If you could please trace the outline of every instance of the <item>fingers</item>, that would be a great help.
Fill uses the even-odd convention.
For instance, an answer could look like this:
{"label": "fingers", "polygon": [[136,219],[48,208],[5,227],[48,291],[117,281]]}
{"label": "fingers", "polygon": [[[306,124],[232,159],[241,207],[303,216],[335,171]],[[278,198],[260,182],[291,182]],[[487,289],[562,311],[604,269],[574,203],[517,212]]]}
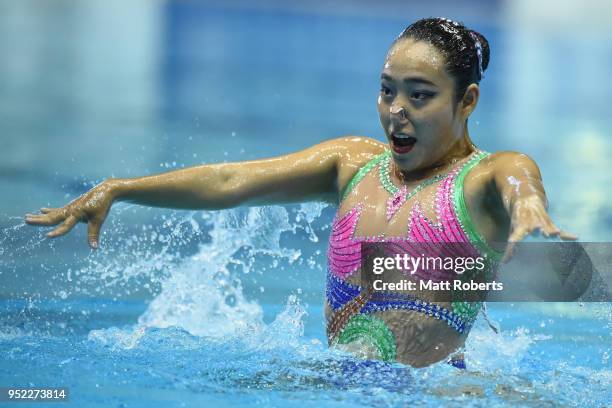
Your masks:
{"label": "fingers", "polygon": [[557,237],[563,240],[577,240],[578,238],[577,236],[568,232],[560,230],[558,227],[556,227],[550,220],[542,230],[542,232],[545,237]]}
{"label": "fingers", "polygon": [[577,236],[568,232],[560,230],[549,220],[543,227],[541,224],[528,226],[524,225],[521,225],[515,228],[508,239],[508,244],[500,262],[506,263],[510,261],[514,253],[516,243],[521,241],[528,235],[538,236],[541,233],[547,238],[557,237],[563,240],[578,240]]}
{"label": "fingers", "polygon": [[500,262],[505,263],[509,262],[513,255],[514,250],[515,242],[508,242],[506,249],[503,256],[502,257]]}
{"label": "fingers", "polygon": [[42,208],[41,211],[44,214],[25,214],[25,223],[33,225],[44,225],[46,226],[55,225],[65,220],[67,216],[66,212],[61,209],[56,209]]}
{"label": "fingers", "polygon": [[101,223],[93,220],[88,223],[88,242],[90,246],[93,250],[98,248],[99,236],[101,225]]}
{"label": "fingers", "polygon": [[78,220],[75,216],[71,215],[69,215],[61,225],[52,231],[46,234],[47,237],[52,238],[63,235],[70,231],[78,222]]}
{"label": "fingers", "polygon": [[519,226],[513,230],[508,239],[509,242],[515,243],[521,241],[528,235],[533,232],[531,228],[524,226]]}
{"label": "fingers", "polygon": [[559,237],[563,240],[578,240],[578,236],[565,231],[561,231],[559,235]]}
{"label": "fingers", "polygon": [[513,255],[515,246],[517,242],[521,241],[531,232],[530,229],[524,226],[520,226],[515,228],[511,234],[508,239],[508,244],[501,260],[501,262],[505,263],[509,262]]}
{"label": "fingers", "polygon": [[58,223],[60,221],[53,220],[47,216],[31,214],[26,214],[25,217],[25,221],[27,224],[34,225],[54,225]]}
{"label": "fingers", "polygon": [[[53,238],[64,235],[70,231],[80,220],[74,215],[64,215],[63,209],[41,208],[42,214],[26,214],[25,218],[25,222],[29,224],[46,226],[55,225],[61,222],[63,223],[61,225],[45,235],[49,238]],[[88,225],[88,243],[92,249],[97,249],[99,245],[99,237],[102,221],[96,220],[89,220]]]}

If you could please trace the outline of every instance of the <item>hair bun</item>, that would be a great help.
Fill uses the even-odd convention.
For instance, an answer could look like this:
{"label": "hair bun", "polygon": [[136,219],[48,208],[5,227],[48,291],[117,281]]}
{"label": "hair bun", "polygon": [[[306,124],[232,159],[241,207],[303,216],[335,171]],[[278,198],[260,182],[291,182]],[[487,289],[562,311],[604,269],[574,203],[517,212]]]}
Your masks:
{"label": "hair bun", "polygon": [[487,68],[489,63],[490,57],[490,51],[488,42],[484,36],[478,32],[470,29],[468,31],[470,35],[474,41],[476,47],[477,42],[480,44],[481,52],[481,62],[483,74]]}

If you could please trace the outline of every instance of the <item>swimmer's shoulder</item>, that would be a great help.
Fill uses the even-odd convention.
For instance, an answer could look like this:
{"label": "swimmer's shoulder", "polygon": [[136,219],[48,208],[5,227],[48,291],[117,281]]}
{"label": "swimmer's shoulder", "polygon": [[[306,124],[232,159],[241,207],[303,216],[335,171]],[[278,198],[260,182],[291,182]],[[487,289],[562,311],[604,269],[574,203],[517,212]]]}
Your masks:
{"label": "swimmer's shoulder", "polygon": [[338,155],[337,176],[337,182],[338,192],[343,191],[350,181],[362,167],[385,151],[387,144],[372,138],[363,136],[344,136],[328,141],[333,144]]}
{"label": "swimmer's shoulder", "polygon": [[518,168],[523,168],[526,170],[539,172],[539,168],[533,159],[524,153],[513,151],[498,151],[490,154],[481,160],[470,172],[469,178],[489,182],[494,182],[497,177],[503,177]]}
{"label": "swimmer's shoulder", "polygon": [[345,166],[356,166],[361,167],[377,156],[383,153],[388,145],[378,140],[364,136],[343,136],[329,141],[329,143],[333,144],[338,154],[339,163],[340,167]]}
{"label": "swimmer's shoulder", "polygon": [[482,162],[497,166],[511,164],[516,164],[527,160],[535,163],[532,158],[527,155],[527,154],[515,151],[499,151],[489,154]]}
{"label": "swimmer's shoulder", "polygon": [[527,155],[523,153],[515,151],[498,151],[488,155],[478,162],[467,174],[463,183],[464,198],[469,208],[482,208],[486,207],[495,209],[490,211],[506,216],[500,193],[500,187],[508,177],[514,174],[525,174],[530,173],[541,177],[537,164]]}

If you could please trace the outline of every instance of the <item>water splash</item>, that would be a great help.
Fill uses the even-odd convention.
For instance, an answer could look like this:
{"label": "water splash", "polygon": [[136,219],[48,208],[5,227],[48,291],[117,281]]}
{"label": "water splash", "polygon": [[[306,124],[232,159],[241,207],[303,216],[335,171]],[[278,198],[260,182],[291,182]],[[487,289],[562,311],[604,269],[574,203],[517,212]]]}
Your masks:
{"label": "water splash", "polygon": [[[565,338],[560,333],[548,334],[565,320],[539,314],[535,320],[522,311],[513,314],[521,323],[511,328],[503,321],[500,335],[493,334],[480,319],[464,347],[469,370],[463,373],[443,363],[417,371],[401,365],[361,361],[339,351],[329,349],[321,340],[304,333],[308,310],[298,287],[292,296],[290,282],[283,282],[285,304],[264,322],[267,295],[251,295],[246,288],[264,277],[282,274],[283,268],[308,266],[317,271],[325,266],[320,252],[329,224],[323,215],[325,205],[304,205],[287,209],[282,207],[245,208],[211,213],[162,213],[135,230],[127,221],[135,207],[118,207],[117,216],[106,227],[107,237],[103,251],[88,253],[80,266],[74,260],[66,262],[62,288],[53,292],[59,302],[52,311],[42,310],[34,292],[29,295],[27,304],[13,322],[35,319],[41,332],[0,321],[0,345],[11,366],[29,367],[24,379],[38,363],[40,375],[49,372],[48,367],[61,367],[66,383],[95,374],[97,382],[128,382],[134,385],[200,393],[248,393],[265,390],[267,397],[258,403],[284,402],[284,392],[299,392],[325,406],[359,401],[368,406],[404,405],[410,402],[437,405],[460,401],[467,406],[488,403],[499,406],[572,404],[579,396],[571,390],[591,386],[593,404],[603,401],[610,384],[609,348],[603,339],[591,347],[585,339]],[[70,337],[62,327],[71,326],[68,316],[94,318],[100,306],[69,305],[75,294],[113,293],[113,297],[128,293],[136,285],[148,285],[151,301],[135,320],[123,326],[113,321],[88,330],[83,337]],[[46,247],[36,233],[24,240],[24,226],[13,226],[0,235],[0,242],[26,242],[17,252]],[[573,316],[574,325],[591,318],[598,337],[606,334],[600,323],[610,323],[609,304],[603,313]],[[62,336],[45,335],[49,327],[61,329]],[[595,348],[595,362],[580,363]],[[96,283],[101,291],[89,291],[81,285]],[[576,358],[563,354],[575,349]],[[304,242],[313,243],[312,255]],[[50,319],[59,312],[59,322]],[[61,246],[52,241],[51,250]],[[586,351],[579,355],[581,344]]]}

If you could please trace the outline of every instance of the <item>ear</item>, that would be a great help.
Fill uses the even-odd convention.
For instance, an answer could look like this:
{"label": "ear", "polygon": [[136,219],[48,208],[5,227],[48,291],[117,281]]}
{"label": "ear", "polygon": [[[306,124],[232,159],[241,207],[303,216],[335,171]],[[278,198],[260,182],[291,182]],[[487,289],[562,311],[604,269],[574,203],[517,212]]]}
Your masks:
{"label": "ear", "polygon": [[460,110],[464,118],[467,119],[470,115],[475,109],[477,105],[479,97],[479,87],[476,83],[471,83],[467,88],[465,92],[462,100],[460,103]]}

